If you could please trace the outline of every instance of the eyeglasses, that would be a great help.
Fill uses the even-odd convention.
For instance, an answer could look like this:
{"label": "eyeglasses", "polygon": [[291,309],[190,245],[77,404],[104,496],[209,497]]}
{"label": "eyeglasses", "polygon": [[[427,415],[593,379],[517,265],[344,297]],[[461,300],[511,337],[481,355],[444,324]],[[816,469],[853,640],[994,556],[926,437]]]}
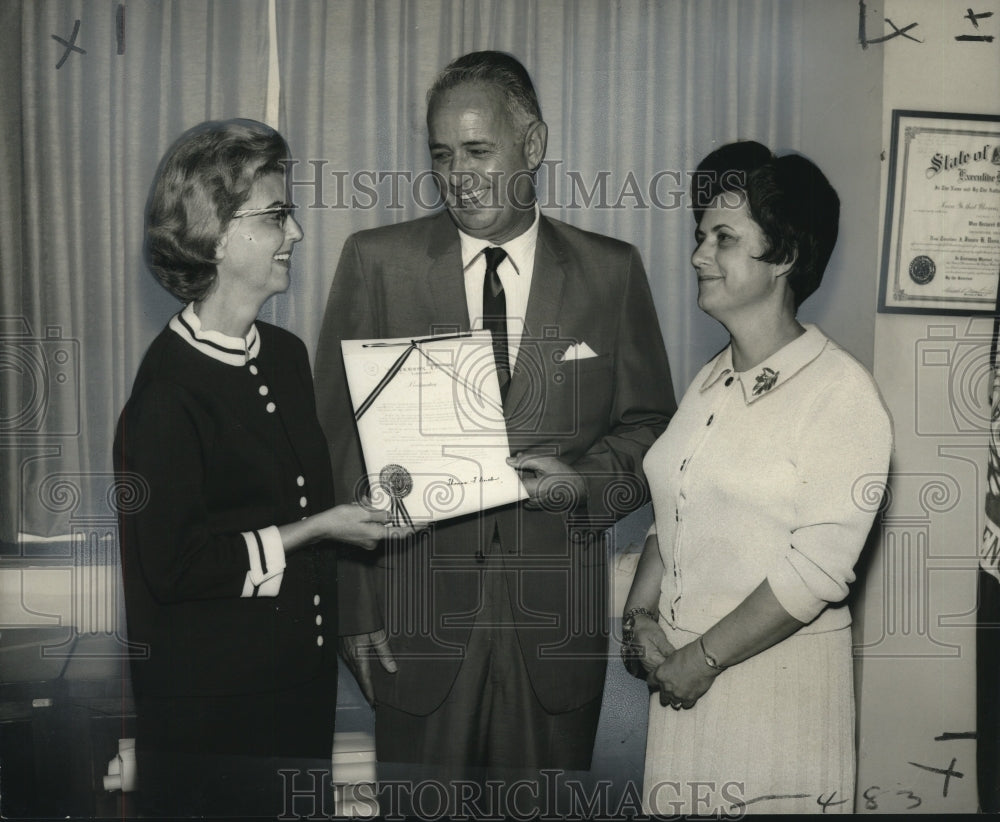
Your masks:
{"label": "eyeglasses", "polygon": [[289,215],[297,206],[290,204],[278,205],[252,209],[244,209],[238,210],[233,213],[233,218],[257,216],[268,215],[273,214],[278,215],[279,223],[283,225]]}

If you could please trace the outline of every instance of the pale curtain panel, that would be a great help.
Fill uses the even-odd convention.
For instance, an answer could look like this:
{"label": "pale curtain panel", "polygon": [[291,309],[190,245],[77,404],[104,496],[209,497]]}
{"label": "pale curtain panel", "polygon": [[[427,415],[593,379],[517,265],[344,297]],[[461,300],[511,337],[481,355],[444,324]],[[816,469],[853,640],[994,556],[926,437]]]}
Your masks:
{"label": "pale curtain panel", "polygon": [[344,239],[353,231],[421,216],[434,201],[429,179],[415,195],[409,183],[429,168],[425,121],[425,93],[437,73],[452,57],[481,48],[512,52],[526,65],[536,85],[549,134],[546,166],[539,176],[540,201],[545,214],[637,244],[644,258],[679,393],[727,339],[721,327],[696,309],[697,286],[689,263],[694,227],[691,211],[681,207],[690,169],[715,146],[739,138],[760,140],[773,148],[802,150],[799,78],[806,11],[798,0],[712,0],[660,2],[609,2],[605,0],[416,0],[397,2],[283,0],[277,4],[282,101],[281,127],[298,159],[296,179],[323,183],[294,187],[306,239],[296,248],[292,288],[264,311],[296,331],[314,352],[326,299]]}
{"label": "pale curtain panel", "polygon": [[[5,81],[0,110],[8,140],[1,152],[0,223],[3,333],[59,334],[34,347],[52,357],[61,344],[70,357],[65,383],[55,383],[55,365],[32,384],[22,362],[8,364],[0,340],[2,492],[0,538],[11,542],[19,530],[45,535],[65,533],[67,512],[41,502],[40,486],[53,472],[107,474],[113,430],[144,350],[178,305],[149,275],[141,259],[142,214],[156,162],[180,131],[207,118],[267,117],[267,88],[280,88],[279,125],[298,161],[294,179],[323,184],[293,189],[306,239],[294,251],[291,289],[265,306],[261,315],[301,335],[313,356],[326,299],[343,242],[355,230],[417,217],[436,206],[426,143],[425,92],[439,69],[453,57],[478,48],[510,51],[525,63],[537,86],[549,133],[547,162],[538,179],[544,213],[637,244],[646,265],[679,393],[726,338],[722,328],[698,311],[689,260],[694,225],[682,202],[689,171],[714,145],[738,138],[758,139],[777,149],[803,149],[799,77],[807,4],[799,0],[715,0],[617,3],[606,0],[380,0],[276,0],[278,77],[268,73],[268,0],[137,2],[47,0],[2,3]],[[56,70],[65,50],[51,35],[70,41],[75,19],[81,22],[73,50]]]}
{"label": "pale curtain panel", "polygon": [[[3,299],[0,311],[9,329],[42,341],[1,348],[4,385],[2,446],[3,486],[0,539],[15,543],[18,532],[45,536],[68,533],[70,517],[114,515],[106,501],[114,428],[147,345],[181,305],[158,285],[141,260],[143,214],[154,170],[163,152],[183,130],[203,120],[240,116],[263,119],[267,78],[267,0],[144,2],[28,0],[3,3],[4,96],[2,109],[5,141],[19,146],[0,153],[4,183],[0,191]],[[86,51],[70,51],[58,69],[66,49],[52,34]],[[15,38],[8,26],[20,29],[15,49],[6,50]],[[71,37],[77,19],[80,23],[75,42]]]}
{"label": "pale curtain panel", "polygon": [[0,51],[0,75],[7,80],[0,84],[0,108],[4,137],[0,142],[0,540],[11,541],[16,532],[17,488],[17,453],[14,449],[19,439],[18,433],[29,426],[32,409],[18,397],[21,374],[28,368],[19,348],[9,340],[22,329],[19,320],[22,288],[21,267],[21,210],[22,190],[20,172],[22,161],[21,142],[17,137],[21,132],[22,87],[19,82],[21,59],[20,10],[11,4],[0,4],[0,31],[7,33]]}

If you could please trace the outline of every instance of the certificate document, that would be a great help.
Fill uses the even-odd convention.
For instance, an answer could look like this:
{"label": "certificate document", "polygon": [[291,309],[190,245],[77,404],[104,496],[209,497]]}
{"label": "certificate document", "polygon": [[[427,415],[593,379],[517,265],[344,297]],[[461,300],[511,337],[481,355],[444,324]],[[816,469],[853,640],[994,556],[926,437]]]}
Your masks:
{"label": "certificate document", "polygon": [[347,340],[341,341],[346,373],[368,475],[372,504],[392,511],[395,524],[447,519],[526,499],[527,494],[515,470],[505,463],[510,453],[490,334],[486,330],[413,339]]}
{"label": "certificate document", "polygon": [[890,311],[956,313],[994,312],[1000,275],[1000,117],[894,111],[880,308]]}

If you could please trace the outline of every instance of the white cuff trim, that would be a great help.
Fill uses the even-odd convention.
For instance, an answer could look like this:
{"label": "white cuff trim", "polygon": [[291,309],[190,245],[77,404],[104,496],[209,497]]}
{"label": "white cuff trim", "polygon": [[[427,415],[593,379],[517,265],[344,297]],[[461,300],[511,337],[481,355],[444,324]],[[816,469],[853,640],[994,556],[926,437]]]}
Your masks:
{"label": "white cuff trim", "polygon": [[279,530],[275,525],[254,531],[250,531],[242,533],[248,550],[249,566],[241,597],[278,596],[285,567],[285,553]]}

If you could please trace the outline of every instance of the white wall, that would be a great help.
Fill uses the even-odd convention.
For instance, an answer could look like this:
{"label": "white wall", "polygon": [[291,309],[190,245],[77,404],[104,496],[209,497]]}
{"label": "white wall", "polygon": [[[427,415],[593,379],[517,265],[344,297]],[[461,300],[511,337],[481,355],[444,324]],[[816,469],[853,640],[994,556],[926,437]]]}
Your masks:
{"label": "white wall", "polygon": [[804,56],[801,83],[803,132],[801,146],[793,147],[813,160],[827,176],[841,198],[840,231],[836,247],[819,290],[801,306],[800,318],[817,324],[870,370],[873,364],[875,315],[874,303],[877,249],[879,141],[882,104],[882,50],[878,48],[861,49],[857,39],[858,5],[852,2],[811,2],[806,3]]}

